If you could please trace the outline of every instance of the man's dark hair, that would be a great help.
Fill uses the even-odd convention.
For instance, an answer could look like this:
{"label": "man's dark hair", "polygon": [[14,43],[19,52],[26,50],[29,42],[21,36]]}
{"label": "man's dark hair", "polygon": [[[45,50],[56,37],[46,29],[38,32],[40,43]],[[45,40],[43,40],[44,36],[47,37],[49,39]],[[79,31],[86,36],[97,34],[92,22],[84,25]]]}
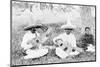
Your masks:
{"label": "man's dark hair", "polygon": [[30,31],[33,33],[37,32],[36,31],[36,29],[32,28]]}
{"label": "man's dark hair", "polygon": [[87,29],[90,30],[90,27],[85,27],[85,32]]}
{"label": "man's dark hair", "polygon": [[63,30],[75,30],[72,28],[66,28]]}

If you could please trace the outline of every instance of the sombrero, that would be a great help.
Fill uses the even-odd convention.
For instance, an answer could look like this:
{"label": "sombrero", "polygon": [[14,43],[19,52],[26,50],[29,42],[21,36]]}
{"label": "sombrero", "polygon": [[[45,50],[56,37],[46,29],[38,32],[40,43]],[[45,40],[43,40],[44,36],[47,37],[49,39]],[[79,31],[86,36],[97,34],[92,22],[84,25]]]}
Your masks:
{"label": "sombrero", "polygon": [[66,24],[61,26],[62,29],[68,30],[72,30],[76,28],[76,26],[71,24],[72,23],[68,23]]}
{"label": "sombrero", "polygon": [[25,31],[34,29],[35,30],[38,28],[43,28],[43,26],[41,25],[31,25],[24,28]]}
{"label": "sombrero", "polygon": [[48,29],[48,27],[42,24],[37,24],[35,25],[31,25],[24,28],[25,31],[30,30],[34,30],[39,29],[39,28],[43,30],[43,31]]}

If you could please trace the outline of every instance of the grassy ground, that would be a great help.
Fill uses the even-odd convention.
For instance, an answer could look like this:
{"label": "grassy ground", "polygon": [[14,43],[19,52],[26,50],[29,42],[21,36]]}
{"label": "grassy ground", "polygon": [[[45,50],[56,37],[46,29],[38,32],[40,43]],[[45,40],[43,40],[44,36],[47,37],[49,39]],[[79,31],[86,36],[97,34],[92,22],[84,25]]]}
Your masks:
{"label": "grassy ground", "polygon": [[18,57],[20,56],[17,57],[17,55],[15,59],[13,56],[12,63],[14,65],[24,65],[37,64],[42,64],[55,63],[60,63],[67,62],[65,63],[70,62],[74,62],[87,61],[94,61],[95,59],[95,54],[94,53],[90,53],[86,52],[87,53],[82,53],[78,56],[73,57],[69,57],[65,59],[61,59],[57,56],[52,54],[54,54],[55,53],[50,53],[40,58],[36,59],[29,59],[27,60],[23,59],[19,59],[23,56]]}
{"label": "grassy ground", "polygon": [[77,56],[73,57],[69,57],[65,59],[61,59],[57,56],[55,54],[54,50],[49,50],[49,53],[46,55],[40,58],[36,59],[30,59],[26,60],[21,58],[25,55],[23,53],[24,51],[21,47],[20,45],[22,40],[22,38],[25,32],[21,30],[23,29],[20,28],[16,30],[12,30],[12,51],[11,56],[12,60],[10,61],[12,61],[12,65],[24,65],[37,64],[41,64],[54,63],[58,63],[67,62],[65,63],[70,62],[74,62],[87,61],[91,61],[95,60],[95,53],[85,52],[84,52]]}

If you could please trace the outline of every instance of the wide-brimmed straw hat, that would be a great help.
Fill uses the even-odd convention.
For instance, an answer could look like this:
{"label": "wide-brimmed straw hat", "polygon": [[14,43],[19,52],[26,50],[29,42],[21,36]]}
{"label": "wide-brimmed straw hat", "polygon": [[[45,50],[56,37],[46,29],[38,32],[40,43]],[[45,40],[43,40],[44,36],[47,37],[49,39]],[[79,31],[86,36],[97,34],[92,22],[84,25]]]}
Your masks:
{"label": "wide-brimmed straw hat", "polygon": [[65,30],[73,30],[77,27],[76,26],[71,24],[72,23],[67,23],[69,24],[62,25],[61,28]]}
{"label": "wide-brimmed straw hat", "polygon": [[43,26],[38,24],[39,25],[33,25],[35,24],[28,26],[24,28],[25,31],[35,29],[39,28],[43,28]]}

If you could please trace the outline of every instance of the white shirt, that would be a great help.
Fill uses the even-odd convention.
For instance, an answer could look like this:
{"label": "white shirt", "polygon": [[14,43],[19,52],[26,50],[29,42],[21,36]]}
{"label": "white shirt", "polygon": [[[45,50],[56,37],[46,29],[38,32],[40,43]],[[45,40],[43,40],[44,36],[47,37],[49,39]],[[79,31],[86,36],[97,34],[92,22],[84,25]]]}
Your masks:
{"label": "white shirt", "polygon": [[53,39],[54,44],[55,42],[55,40],[60,39],[62,39],[63,43],[69,43],[72,47],[76,47],[76,39],[74,35],[75,34],[70,33],[68,36],[66,33],[62,33],[64,34],[61,34]]}
{"label": "white shirt", "polygon": [[[31,33],[31,31],[28,31],[23,37],[22,44],[21,42],[21,47],[25,49],[25,50],[31,48],[32,46],[32,44],[28,44],[28,42],[34,38],[35,38],[40,35],[37,33]],[[37,35],[36,36],[36,34],[37,34]]]}

